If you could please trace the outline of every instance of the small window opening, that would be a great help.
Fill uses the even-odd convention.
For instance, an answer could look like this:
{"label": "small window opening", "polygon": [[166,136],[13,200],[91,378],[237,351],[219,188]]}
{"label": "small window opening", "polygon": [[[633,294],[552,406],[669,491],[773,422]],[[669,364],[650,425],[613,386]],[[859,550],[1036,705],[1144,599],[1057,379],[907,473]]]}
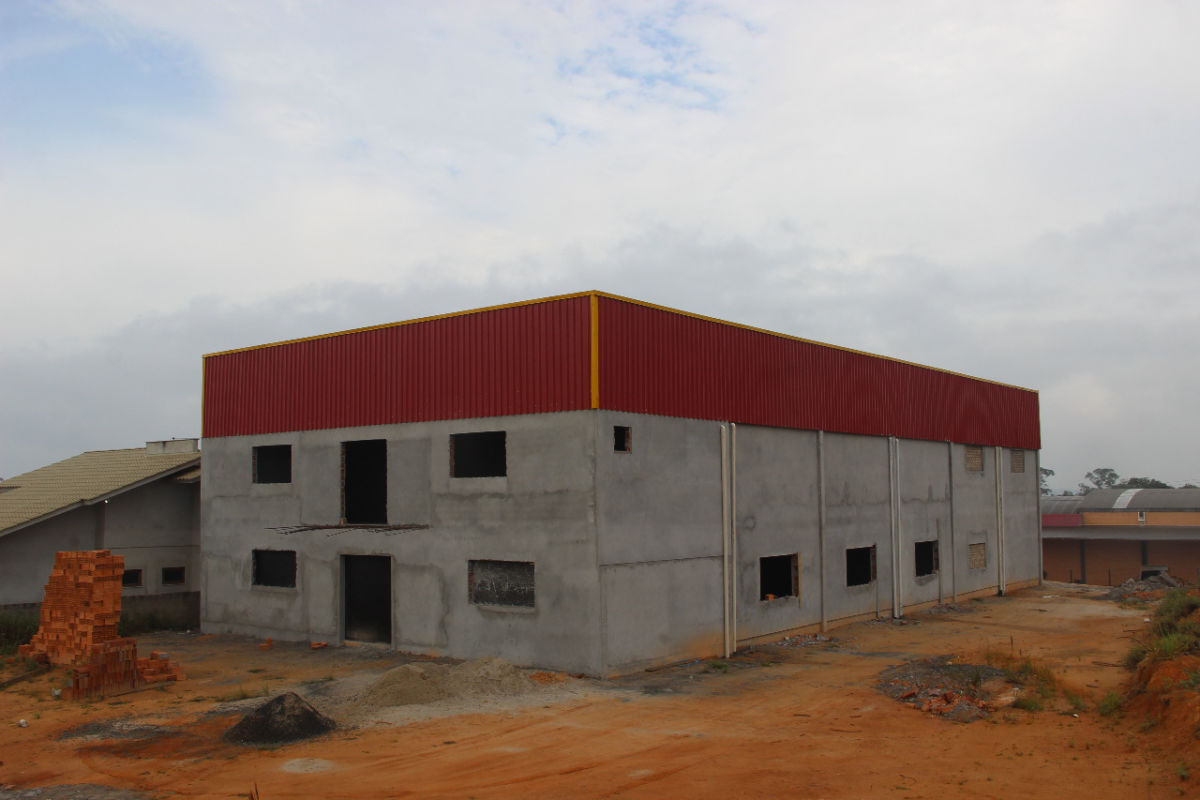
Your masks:
{"label": "small window opening", "polygon": [[385,439],[342,442],[342,519],[349,524],[387,524],[387,444]]}
{"label": "small window opening", "polygon": [[139,587],[143,586],[142,569],[127,569],[123,571],[122,580],[122,587]]}
{"label": "small window opening", "polygon": [[457,478],[498,477],[506,476],[506,431],[491,431],[487,432],[452,434],[450,440],[451,476]]}
{"label": "small window opening", "polygon": [[914,558],[915,564],[915,573],[917,577],[929,576],[937,573],[939,566],[938,540],[916,541]]}
{"label": "small window opening", "polygon": [[850,548],[846,550],[846,586],[868,585],[876,580],[876,546]]}
{"label": "small window opening", "polygon": [[178,567],[163,567],[161,571],[161,583],[164,585],[179,585],[185,583],[185,567],[180,566]]}
{"label": "small window opening", "polygon": [[986,542],[972,543],[968,547],[968,569],[984,569],[986,566]]}
{"label": "small window opening", "polygon": [[630,453],[632,450],[632,432],[630,427],[626,426],[614,426],[613,430],[614,434],[614,452]]}
{"label": "small window opening", "polygon": [[983,459],[983,450],[982,446],[972,446],[968,445],[965,449],[965,469],[969,472],[984,472]]}
{"label": "small window opening", "polygon": [[291,483],[291,445],[271,445],[254,447],[252,453],[253,483]]}
{"label": "small window opening", "polygon": [[472,604],[524,607],[532,608],[535,604],[535,571],[533,562],[482,560],[469,560],[468,567],[469,600]]}
{"label": "small window opening", "polygon": [[798,595],[798,567],[799,563],[798,554],[790,554],[764,557],[760,558],[760,601],[767,601],[785,597],[794,597]]}
{"label": "small window opening", "polygon": [[296,552],[289,550],[285,551],[269,550],[253,550],[253,572],[252,581],[254,585],[292,588],[296,587]]}
{"label": "small window opening", "polygon": [[1025,473],[1025,450],[1013,449],[1010,452],[1010,471],[1013,473]]}

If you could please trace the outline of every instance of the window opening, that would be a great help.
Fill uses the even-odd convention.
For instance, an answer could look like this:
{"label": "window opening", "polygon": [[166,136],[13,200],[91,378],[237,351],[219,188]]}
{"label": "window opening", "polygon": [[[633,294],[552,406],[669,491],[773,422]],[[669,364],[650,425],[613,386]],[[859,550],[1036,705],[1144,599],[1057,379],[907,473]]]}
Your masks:
{"label": "window opening", "polygon": [[933,540],[915,542],[914,560],[916,577],[921,577],[935,574],[939,569],[938,540]]}
{"label": "window opening", "polygon": [[613,430],[614,434],[614,452],[630,453],[632,450],[632,435],[631,428],[627,426],[614,426]]}
{"label": "window opening", "polygon": [[291,483],[291,445],[255,446],[252,451],[253,483]]}
{"label": "window opening", "polygon": [[759,559],[760,565],[760,601],[767,601],[784,597],[794,597],[798,595],[799,575],[799,563],[798,554],[792,554],[763,557]]}
{"label": "window opening", "polygon": [[180,566],[178,567],[163,567],[161,570],[161,583],[164,585],[177,585],[185,583],[185,567]]}
{"label": "window opening", "polygon": [[260,586],[266,586],[292,588],[296,587],[296,552],[289,550],[252,550],[252,584]]}
{"label": "window opening", "polygon": [[392,606],[391,583],[391,558],[387,556],[343,556],[344,600],[344,624],[345,640],[390,643]]}
{"label": "window opening", "polygon": [[850,548],[846,550],[846,586],[868,585],[876,580],[876,546]]}
{"label": "window opening", "polygon": [[1013,473],[1025,473],[1025,450],[1013,449],[1010,452],[1010,471]]}
{"label": "window opening", "polygon": [[965,470],[971,472],[984,472],[983,459],[983,450],[982,446],[973,446],[967,445],[965,451]]}
{"label": "window opening", "polygon": [[968,569],[982,569],[986,567],[986,542],[980,542],[968,545]]}
{"label": "window opening", "polygon": [[450,441],[451,476],[457,478],[498,477],[506,476],[506,431],[490,431],[486,432],[451,434]]}
{"label": "window opening", "polygon": [[387,444],[385,439],[342,442],[342,520],[348,524],[387,524]]}
{"label": "window opening", "polygon": [[485,560],[470,560],[468,564],[468,579],[469,601],[474,604],[523,607],[535,607],[535,571],[533,562]]}
{"label": "window opening", "polygon": [[127,569],[123,571],[122,580],[122,587],[141,587],[143,584],[142,569]]}

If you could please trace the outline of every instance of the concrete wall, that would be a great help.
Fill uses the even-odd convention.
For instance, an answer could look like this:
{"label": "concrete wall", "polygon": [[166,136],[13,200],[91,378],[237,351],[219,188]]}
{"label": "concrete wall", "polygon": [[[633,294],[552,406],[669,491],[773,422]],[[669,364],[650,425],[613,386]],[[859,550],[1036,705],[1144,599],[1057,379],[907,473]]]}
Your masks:
{"label": "concrete wall", "polygon": [[0,605],[32,603],[40,603],[54,562],[55,554],[60,550],[89,550],[95,548],[99,513],[96,507],[83,507],[62,514],[35,525],[14,532],[0,538]]}
{"label": "concrete wall", "polygon": [[[599,583],[593,506],[594,416],[589,411],[557,414],[407,424],[206,440],[203,467],[204,630],[340,643],[343,637],[342,555],[382,555],[392,559],[392,643],[396,648],[470,658],[495,653],[518,664],[549,665],[573,671],[601,672]],[[428,524],[427,530],[379,531],[352,528],[281,534],[271,527],[338,524],[341,515],[341,442],[384,438],[388,444],[388,524]],[[475,605],[468,599],[468,560],[533,561],[537,599],[533,608]],[[450,478],[450,434],[506,430],[507,476],[485,478]],[[252,549],[294,549],[299,570],[295,589],[254,586],[251,579]],[[267,444],[292,444],[292,484],[252,484],[251,448]]]}

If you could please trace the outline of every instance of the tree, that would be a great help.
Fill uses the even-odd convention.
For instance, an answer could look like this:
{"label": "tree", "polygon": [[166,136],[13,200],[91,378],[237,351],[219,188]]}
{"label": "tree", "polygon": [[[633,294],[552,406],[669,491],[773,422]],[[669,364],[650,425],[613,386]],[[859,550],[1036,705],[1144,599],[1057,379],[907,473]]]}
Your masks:
{"label": "tree", "polygon": [[1131,477],[1117,484],[1117,488],[1173,488],[1168,484],[1159,480],[1147,477]]}
{"label": "tree", "polygon": [[1086,494],[1094,490],[1112,488],[1120,482],[1120,477],[1116,471],[1111,468],[1105,467],[1099,467],[1086,473],[1085,479],[1091,482],[1091,486],[1084,482],[1079,484],[1080,494]]}
{"label": "tree", "polygon": [[1056,474],[1054,470],[1042,467],[1039,467],[1039,473],[1040,493],[1043,495],[1049,495],[1053,494],[1053,490],[1048,486],[1048,479]]}

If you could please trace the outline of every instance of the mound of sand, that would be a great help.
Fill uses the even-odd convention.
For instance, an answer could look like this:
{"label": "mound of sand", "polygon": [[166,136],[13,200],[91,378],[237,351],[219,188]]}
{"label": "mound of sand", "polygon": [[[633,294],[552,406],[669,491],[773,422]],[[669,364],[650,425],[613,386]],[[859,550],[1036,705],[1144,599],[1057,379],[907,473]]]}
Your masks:
{"label": "mound of sand", "polygon": [[280,695],[265,703],[249,713],[222,735],[226,741],[244,744],[270,744],[294,741],[320,735],[336,728],[336,723],[321,713],[297,694],[289,692]]}
{"label": "mound of sand", "polygon": [[423,662],[410,663],[388,671],[358,697],[356,705],[362,708],[395,706],[427,703],[448,699],[509,696],[517,695],[537,688],[537,684],[521,669],[499,658],[486,657],[478,660],[452,665]]}

